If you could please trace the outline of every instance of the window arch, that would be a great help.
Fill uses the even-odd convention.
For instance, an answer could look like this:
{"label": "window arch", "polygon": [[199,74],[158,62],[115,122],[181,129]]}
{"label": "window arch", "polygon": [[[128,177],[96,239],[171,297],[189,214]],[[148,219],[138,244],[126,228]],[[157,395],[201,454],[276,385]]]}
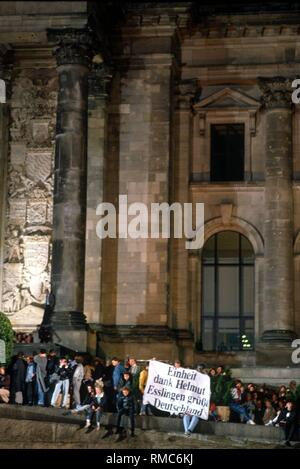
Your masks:
{"label": "window arch", "polygon": [[201,320],[202,326],[202,347],[204,351],[231,351],[254,350],[254,252],[251,244],[245,236],[235,231],[221,231],[207,239],[202,251],[202,316]]}

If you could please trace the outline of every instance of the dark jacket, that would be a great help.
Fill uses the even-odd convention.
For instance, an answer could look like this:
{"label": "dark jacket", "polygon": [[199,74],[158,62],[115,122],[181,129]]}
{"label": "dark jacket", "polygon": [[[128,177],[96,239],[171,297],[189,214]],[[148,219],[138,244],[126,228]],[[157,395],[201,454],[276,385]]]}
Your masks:
{"label": "dark jacket", "polygon": [[88,393],[85,397],[82,403],[84,405],[92,405],[94,397],[94,394],[92,393]]}
{"label": "dark jacket", "polygon": [[56,372],[56,370],[59,365],[59,360],[57,356],[53,356],[49,358],[48,357],[47,368],[47,374],[48,376],[51,375]]}
{"label": "dark jacket", "polygon": [[132,378],[130,376],[130,379],[126,381],[124,378],[125,377],[121,377],[119,382],[118,389],[119,390],[120,390],[124,387],[129,388],[127,389],[132,390],[133,388],[132,382]]}
{"label": "dark jacket", "polygon": [[127,397],[122,394],[118,397],[117,402],[117,408],[118,412],[122,410],[126,411],[126,413],[135,413],[135,404],[133,396],[130,393]]}
{"label": "dark jacket", "polygon": [[101,363],[100,363],[96,365],[93,375],[93,377],[95,381],[99,379],[104,377],[105,371],[105,366]]}
{"label": "dark jacket", "polygon": [[11,391],[14,392],[20,392],[24,391],[25,387],[26,364],[22,358],[17,358],[13,365],[12,364],[11,373]]}
{"label": "dark jacket", "polygon": [[106,400],[105,393],[98,401],[98,399],[96,395],[93,395],[92,399],[91,400],[91,406],[95,407],[95,410],[101,409],[103,410],[106,404]]}
{"label": "dark jacket", "polygon": [[289,411],[286,409],[284,409],[281,414],[279,424],[287,425],[295,423],[297,420],[297,414],[296,410],[293,410]]}
{"label": "dark jacket", "polygon": [[72,377],[72,369],[69,367],[61,366],[63,367],[58,367],[56,370],[57,375],[59,376],[59,380],[62,381],[69,379]]}

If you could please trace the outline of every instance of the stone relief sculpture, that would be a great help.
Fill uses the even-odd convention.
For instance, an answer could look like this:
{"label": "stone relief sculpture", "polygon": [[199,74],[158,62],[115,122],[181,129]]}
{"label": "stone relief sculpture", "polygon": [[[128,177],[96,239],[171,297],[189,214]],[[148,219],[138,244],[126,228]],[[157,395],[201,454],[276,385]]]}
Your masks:
{"label": "stone relief sculpture", "polygon": [[10,237],[7,240],[7,262],[21,262],[21,261],[23,257],[23,239],[21,235],[20,237],[19,230],[17,229],[13,229],[12,228]]}
{"label": "stone relief sculpture", "polygon": [[8,187],[7,222],[5,242],[4,277],[2,293],[2,300],[4,312],[8,314],[16,330],[22,330],[39,325],[43,312],[44,292],[50,281],[52,216],[53,194],[53,177],[54,145],[56,118],[56,108],[57,86],[55,70],[45,69],[23,69],[13,81],[11,104],[10,151],[8,165]]}

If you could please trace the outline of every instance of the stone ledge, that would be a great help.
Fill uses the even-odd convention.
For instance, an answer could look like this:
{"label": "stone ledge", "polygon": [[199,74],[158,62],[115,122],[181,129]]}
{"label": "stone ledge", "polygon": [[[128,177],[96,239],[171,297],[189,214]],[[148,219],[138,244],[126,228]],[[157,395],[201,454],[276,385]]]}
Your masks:
{"label": "stone ledge", "polygon": [[[229,437],[244,438],[255,441],[263,440],[268,442],[280,442],[283,438],[283,433],[280,428],[260,426],[252,426],[243,424],[201,421],[197,427],[195,434],[205,436],[205,435]],[[51,422],[54,424],[62,424],[79,425],[83,424],[85,419],[83,415],[78,415],[64,416],[62,409],[31,407],[1,404],[0,407],[0,419],[7,419],[23,421]],[[143,430],[154,430],[160,432],[174,432],[183,433],[183,427],[182,419],[179,418],[136,416],[136,428]],[[116,425],[116,414],[105,413],[102,420],[103,425]],[[0,439],[1,437],[1,425],[0,427]]]}

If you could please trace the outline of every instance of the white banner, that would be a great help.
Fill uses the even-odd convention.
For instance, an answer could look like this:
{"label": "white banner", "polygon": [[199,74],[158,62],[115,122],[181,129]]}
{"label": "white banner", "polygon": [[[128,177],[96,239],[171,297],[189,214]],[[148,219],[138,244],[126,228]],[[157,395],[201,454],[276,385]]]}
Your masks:
{"label": "white banner", "polygon": [[185,368],[179,368],[156,361],[150,360],[149,367],[148,377],[143,399],[143,404],[150,404],[160,410],[174,414],[185,414],[194,415],[204,420],[208,420],[210,397],[210,377],[194,370]]}

